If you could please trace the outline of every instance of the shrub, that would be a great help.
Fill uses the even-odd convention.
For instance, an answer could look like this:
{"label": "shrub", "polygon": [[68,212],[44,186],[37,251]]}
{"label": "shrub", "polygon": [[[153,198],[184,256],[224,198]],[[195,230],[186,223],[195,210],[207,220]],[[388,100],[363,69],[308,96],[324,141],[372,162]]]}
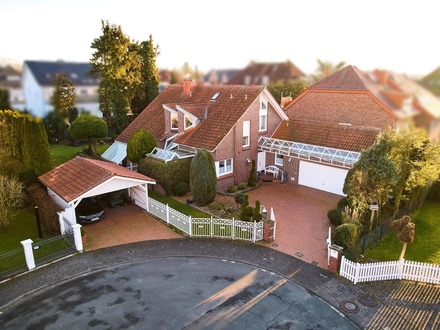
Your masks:
{"label": "shrub", "polygon": [[349,206],[349,202],[347,197],[344,197],[340,199],[339,200],[337,204],[337,209],[344,210],[346,206]]}
{"label": "shrub", "polygon": [[432,184],[429,190],[428,197],[431,200],[435,201],[440,202],[440,181],[436,181],[436,182]]}
{"label": "shrub", "polygon": [[254,211],[252,207],[248,206],[249,207],[244,208],[241,213],[240,216],[240,220],[243,221],[251,221],[253,216],[253,211]]}
{"label": "shrub", "polygon": [[174,187],[174,195],[177,196],[182,196],[189,192],[190,191],[189,184],[185,182],[179,181]]}
{"label": "shrub", "polygon": [[346,223],[337,227],[335,231],[335,243],[345,248],[350,248],[354,247],[355,244],[358,236],[358,229],[356,225],[352,223]]}
{"label": "shrub", "polygon": [[233,185],[232,185],[228,187],[227,190],[228,193],[233,193],[237,192],[238,188],[237,190],[237,186]]}
{"label": "shrub", "polygon": [[259,200],[256,200],[255,205],[255,207],[253,213],[253,220],[257,221],[261,221],[262,220],[261,205]]}
{"label": "shrub", "polygon": [[39,206],[39,213],[43,231],[45,236],[58,235],[60,234],[59,221],[57,212],[61,211],[61,207],[48,195],[45,189],[39,184],[34,184],[28,188],[28,192],[31,202],[31,206]]}
{"label": "shrub", "polygon": [[250,174],[248,181],[248,186],[251,187],[255,187],[256,185],[256,165],[255,160],[252,160],[252,164]]}
{"label": "shrub", "polygon": [[237,204],[237,208],[244,203],[245,199],[245,195],[241,192],[236,195],[235,195],[234,199]]}
{"label": "shrub", "polygon": [[340,209],[332,209],[328,211],[327,216],[331,224],[336,227],[341,225],[343,220],[342,215],[342,213]]}
{"label": "shrub", "polygon": [[127,159],[134,163],[138,163],[141,158],[145,157],[146,154],[151,152],[157,145],[156,140],[150,132],[145,129],[140,129],[133,133],[130,137],[127,144]]}
{"label": "shrub", "polygon": [[247,188],[247,183],[243,182],[241,182],[237,185],[237,189],[239,190],[243,190]]}
{"label": "shrub", "polygon": [[217,178],[213,156],[208,150],[199,150],[192,159],[190,167],[190,187],[194,202],[199,206],[204,206],[214,201],[217,190]]}
{"label": "shrub", "polygon": [[208,208],[212,210],[216,210],[218,211],[222,209],[222,204],[216,201],[213,202],[208,205]]}

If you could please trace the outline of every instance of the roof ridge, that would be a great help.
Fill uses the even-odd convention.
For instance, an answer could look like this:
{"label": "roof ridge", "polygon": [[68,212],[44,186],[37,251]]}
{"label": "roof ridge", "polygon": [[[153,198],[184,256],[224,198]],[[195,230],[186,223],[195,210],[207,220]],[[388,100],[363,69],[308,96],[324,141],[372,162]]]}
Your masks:
{"label": "roof ridge", "polygon": [[107,161],[101,161],[101,160],[86,158],[88,157],[76,156],[81,160],[82,160],[86,161],[99,169],[107,173],[108,173],[113,176],[114,175],[116,175],[116,172],[110,170],[106,168],[104,168],[95,163],[95,161],[101,162],[103,163],[114,164]]}

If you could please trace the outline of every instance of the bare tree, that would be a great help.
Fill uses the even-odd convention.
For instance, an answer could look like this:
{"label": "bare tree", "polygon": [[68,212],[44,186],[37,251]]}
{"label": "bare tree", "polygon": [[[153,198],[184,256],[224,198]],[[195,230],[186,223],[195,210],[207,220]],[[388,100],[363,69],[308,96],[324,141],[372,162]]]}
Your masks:
{"label": "bare tree", "polygon": [[9,215],[18,209],[23,205],[24,199],[23,184],[15,178],[8,178],[10,177],[0,175],[0,232],[4,231],[6,227],[9,223],[8,215]]}

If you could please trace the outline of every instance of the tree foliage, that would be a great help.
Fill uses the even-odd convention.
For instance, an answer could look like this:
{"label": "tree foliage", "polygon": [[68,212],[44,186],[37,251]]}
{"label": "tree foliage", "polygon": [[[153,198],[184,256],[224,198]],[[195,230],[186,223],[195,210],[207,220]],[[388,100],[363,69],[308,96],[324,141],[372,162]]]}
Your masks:
{"label": "tree foliage", "polygon": [[55,115],[55,116],[59,121],[58,125],[62,125],[61,129],[62,128],[66,127],[69,120],[69,112],[75,105],[75,90],[73,84],[69,80],[65,73],[61,73],[56,76],[55,86],[55,90],[51,101]]}
{"label": "tree foliage", "polygon": [[272,95],[280,105],[283,97],[290,97],[294,99],[300,94],[308,87],[308,83],[305,81],[293,81],[291,80],[286,82],[281,80],[274,83],[267,85],[267,88]]}
{"label": "tree foliage", "polygon": [[156,140],[150,132],[145,129],[140,129],[133,133],[130,137],[127,144],[127,158],[130,162],[134,163],[138,163],[140,159],[146,155],[146,154],[151,152],[157,145]]}
{"label": "tree foliage", "polygon": [[345,61],[342,61],[336,64],[333,64],[333,63],[329,61],[324,61],[319,59],[317,60],[318,64],[318,65],[313,76],[313,80],[316,82],[331,75],[332,74],[340,70],[346,65]]}
{"label": "tree foliage", "polygon": [[157,94],[159,83],[158,71],[155,63],[158,52],[158,47],[154,46],[152,36],[149,41],[139,42],[131,41],[129,37],[123,33],[121,26],[112,24],[107,21],[102,21],[102,33],[100,37],[94,39],[91,46],[94,52],[90,61],[93,71],[100,74],[100,86],[99,90],[100,102],[100,108],[108,123],[112,114],[112,121],[120,131],[128,125],[129,121],[126,114],[132,114],[132,110],[141,112]]}
{"label": "tree foliage", "polygon": [[9,216],[23,205],[24,199],[23,184],[19,182],[16,178],[11,178],[4,176],[0,176],[0,232],[3,232],[9,223]]}
{"label": "tree foliage", "polygon": [[23,161],[27,169],[32,170],[37,176],[44,174],[52,168],[51,161],[51,155],[50,153],[48,139],[44,125],[42,120],[38,118],[36,119],[27,118],[24,122],[22,130],[23,134]]}
{"label": "tree foliage", "polygon": [[212,154],[205,150],[199,150],[192,160],[190,168],[190,187],[194,202],[200,206],[205,206],[213,202],[215,198],[217,186],[217,179],[214,161]]}
{"label": "tree foliage", "polygon": [[94,142],[96,138],[101,138],[106,136],[108,132],[107,126],[104,120],[98,117],[91,115],[81,115],[73,122],[69,130],[72,137],[76,140],[84,140],[88,142],[90,150],[94,150],[96,153],[96,150],[92,149],[92,144],[94,147]]}
{"label": "tree foliage", "polygon": [[11,108],[9,101],[9,91],[5,89],[0,89],[0,110],[6,110]]}
{"label": "tree foliage", "polygon": [[396,231],[398,239],[403,245],[402,251],[399,260],[403,260],[406,249],[408,243],[412,243],[414,241],[415,229],[415,224],[413,223],[411,218],[407,215],[406,215],[399,219],[395,220],[392,222],[391,227]]}

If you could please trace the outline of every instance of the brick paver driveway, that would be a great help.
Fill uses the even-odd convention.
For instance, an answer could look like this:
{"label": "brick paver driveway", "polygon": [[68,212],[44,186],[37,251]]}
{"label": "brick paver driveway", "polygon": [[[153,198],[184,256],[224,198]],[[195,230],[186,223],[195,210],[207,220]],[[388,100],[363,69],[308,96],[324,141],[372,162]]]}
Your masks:
{"label": "brick paver driveway", "polygon": [[108,208],[105,209],[106,214],[104,219],[98,222],[84,225],[83,227],[87,237],[87,242],[84,247],[86,251],[129,243],[149,240],[153,240],[175,238],[181,238],[182,236],[178,234],[162,223],[158,220],[152,217],[138,207],[133,205],[128,205],[112,209]]}
{"label": "brick paver driveway", "polygon": [[326,241],[328,234],[329,223],[327,216],[328,210],[336,207],[337,201],[342,197],[333,194],[302,186],[290,184],[268,183],[264,183],[258,189],[248,192],[250,204],[254,204],[255,200],[259,200],[267,208],[273,207],[277,222],[276,239],[274,243],[279,246],[265,243],[268,246],[285,253],[296,256],[307,262],[317,262],[320,267],[327,268]]}

